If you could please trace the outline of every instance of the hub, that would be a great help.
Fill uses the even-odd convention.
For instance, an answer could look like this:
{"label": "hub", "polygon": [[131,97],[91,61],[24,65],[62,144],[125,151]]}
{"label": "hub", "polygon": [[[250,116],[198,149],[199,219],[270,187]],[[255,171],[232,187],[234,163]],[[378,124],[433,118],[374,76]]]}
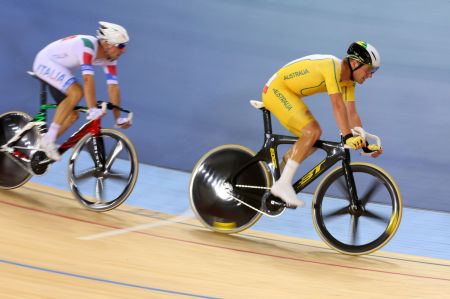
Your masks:
{"label": "hub", "polygon": [[363,215],[365,211],[364,207],[360,204],[351,204],[349,207],[349,213],[356,216],[361,216]]}

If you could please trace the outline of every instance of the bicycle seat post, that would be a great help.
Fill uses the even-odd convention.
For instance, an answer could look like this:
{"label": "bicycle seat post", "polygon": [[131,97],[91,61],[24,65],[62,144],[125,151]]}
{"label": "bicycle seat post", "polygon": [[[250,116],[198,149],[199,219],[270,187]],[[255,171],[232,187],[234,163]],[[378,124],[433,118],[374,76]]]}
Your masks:
{"label": "bicycle seat post", "polygon": [[46,115],[46,110],[43,106],[47,104],[47,92],[46,88],[47,84],[45,81],[41,80],[40,81],[40,113],[44,113],[42,114]]}
{"label": "bicycle seat post", "polygon": [[263,113],[264,127],[265,132],[266,136],[268,133],[269,135],[272,134],[271,116],[270,111],[264,108],[262,108]]}

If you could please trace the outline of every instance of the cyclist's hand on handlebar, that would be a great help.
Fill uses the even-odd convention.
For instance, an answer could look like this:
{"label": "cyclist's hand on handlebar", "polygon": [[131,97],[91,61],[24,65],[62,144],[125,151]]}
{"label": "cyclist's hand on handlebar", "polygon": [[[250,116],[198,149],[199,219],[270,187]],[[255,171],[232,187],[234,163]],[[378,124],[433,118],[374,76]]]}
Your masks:
{"label": "cyclist's hand on handlebar", "polygon": [[362,148],[364,144],[364,141],[362,137],[360,136],[353,136],[351,133],[344,136],[344,143],[349,146],[353,149],[357,150]]}
{"label": "cyclist's hand on handlebar", "polygon": [[132,124],[130,120],[127,118],[117,118],[116,121],[116,126],[121,128],[125,129],[129,128]]}
{"label": "cyclist's hand on handlebar", "polygon": [[363,150],[366,149],[368,150],[368,152],[380,151],[381,150],[381,146],[379,146],[375,144],[367,144],[366,147],[363,148]]}
{"label": "cyclist's hand on handlebar", "polygon": [[369,144],[367,143],[365,147],[362,148],[364,152],[370,154],[370,156],[375,158],[382,154],[383,152],[383,150],[381,146],[374,144]]}
{"label": "cyclist's hand on handlebar", "polygon": [[102,109],[96,108],[90,108],[88,112],[87,119],[88,120],[95,120],[103,116],[104,115],[104,111]]}

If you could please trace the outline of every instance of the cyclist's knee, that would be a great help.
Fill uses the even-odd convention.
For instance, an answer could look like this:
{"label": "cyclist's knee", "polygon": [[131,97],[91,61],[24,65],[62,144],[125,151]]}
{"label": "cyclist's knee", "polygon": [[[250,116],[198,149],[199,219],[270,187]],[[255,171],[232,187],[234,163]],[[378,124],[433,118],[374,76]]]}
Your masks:
{"label": "cyclist's knee", "polygon": [[319,139],[322,133],[322,130],[318,122],[316,121],[312,121],[302,129],[302,137],[305,138],[315,141]]}
{"label": "cyclist's knee", "polygon": [[83,90],[81,86],[79,84],[75,83],[74,82],[67,90],[67,96],[66,100],[69,100],[74,106],[82,99],[83,95]]}

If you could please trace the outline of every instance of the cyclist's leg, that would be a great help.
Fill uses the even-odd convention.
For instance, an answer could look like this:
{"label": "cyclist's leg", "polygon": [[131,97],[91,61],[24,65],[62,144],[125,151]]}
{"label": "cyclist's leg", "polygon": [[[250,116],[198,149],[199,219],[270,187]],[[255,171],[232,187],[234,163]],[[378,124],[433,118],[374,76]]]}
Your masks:
{"label": "cyclist's leg", "polygon": [[280,178],[272,187],[271,192],[291,205],[299,206],[303,206],[304,202],[298,199],[292,186],[292,182],[296,171],[300,163],[309,155],[313,152],[313,146],[315,142],[320,136],[321,132],[320,127],[307,107],[297,95],[288,89],[280,85],[272,83],[270,87],[266,89],[262,96],[265,106],[276,116],[283,126],[295,135],[301,138],[296,142],[292,148],[291,153],[292,158],[288,159]]}
{"label": "cyclist's leg", "polygon": [[68,128],[70,128],[79,118],[79,113],[76,111],[71,111],[69,115],[63,122],[60,126],[60,127],[57,134],[57,138],[58,138],[66,132]]}
{"label": "cyclist's leg", "polygon": [[[295,116],[290,120],[288,129],[295,134],[301,138],[296,142],[290,150],[290,154],[289,159],[291,159],[298,163],[302,162],[310,155],[316,150],[313,146],[320,137],[322,132],[319,124],[315,119],[311,119],[307,124],[303,124],[299,121],[296,120],[297,116]],[[309,109],[306,114],[310,114]],[[300,127],[300,130],[296,129]]]}
{"label": "cyclist's leg", "polygon": [[[68,117],[64,119],[62,124],[58,131],[57,138],[57,139],[69,128],[73,125],[73,123],[77,121],[79,117],[79,113],[76,111],[72,111]],[[62,102],[67,96],[66,94],[61,92],[61,91],[50,85],[49,84],[50,93],[55,101],[58,104]]]}
{"label": "cyclist's leg", "polygon": [[[283,156],[279,164],[280,172],[281,173],[283,172],[284,168],[284,167],[289,159],[291,158],[294,146],[288,149],[288,150]],[[302,159],[304,160],[311,155],[318,149],[314,147],[312,147],[308,153],[307,152],[306,158]]]}
{"label": "cyclist's leg", "polygon": [[[305,119],[305,116],[311,113],[301,113],[299,110],[297,114],[292,116],[287,127],[292,132],[298,136],[302,136],[293,146],[291,152],[292,152],[291,157],[287,160],[280,178],[272,187],[272,193],[292,205],[303,206],[304,202],[299,200],[292,186],[292,183],[297,170],[301,162],[313,152],[313,145],[320,136],[321,132],[320,127],[316,121],[312,118],[306,125],[298,120]],[[297,128],[301,128],[300,134]],[[301,129],[302,124],[305,126]]]}
{"label": "cyclist's leg", "polygon": [[60,158],[55,145],[56,137],[61,134],[60,130],[66,130],[68,124],[63,123],[68,119],[73,109],[81,99],[83,94],[81,86],[77,83],[75,78],[69,69],[55,62],[46,56],[45,53],[39,53],[34,62],[33,70],[39,78],[66,95],[66,97],[59,104],[52,122],[47,133],[43,137],[40,143],[40,147],[45,151],[50,158],[57,160]]}
{"label": "cyclist's leg", "polygon": [[56,139],[60,136],[76,121],[77,117],[77,113],[73,109],[81,99],[83,94],[81,86],[78,83],[74,82],[65,90],[66,97],[59,103],[54,115],[53,121],[50,126],[47,133],[43,136],[40,147],[44,150],[51,159],[56,160],[60,159],[59,153],[55,144]]}
{"label": "cyclist's leg", "polygon": [[[283,126],[296,136],[299,137],[300,143],[306,138],[306,145],[309,145],[308,139],[317,137],[316,141],[320,137],[321,131],[320,127],[311,113],[300,97],[285,86],[283,82],[275,75],[268,82],[263,91],[262,97],[265,107],[273,113]],[[302,155],[298,158],[298,144],[296,144],[287,151],[283,157],[281,163],[283,167],[292,155],[294,148],[296,154],[293,158],[300,163],[308,156],[315,152],[316,149],[312,146],[309,148],[308,152],[304,153],[301,151]],[[315,122],[315,124],[305,127],[311,122]]]}
{"label": "cyclist's leg", "polygon": [[74,122],[78,119],[78,113],[75,111],[73,111],[74,107],[78,104],[81,99],[83,95],[83,91],[81,86],[77,83],[73,83],[66,91],[66,97],[59,103],[54,116],[53,122],[59,125],[55,139],[63,134],[67,129],[71,127]]}
{"label": "cyclist's leg", "polygon": [[285,87],[277,87],[281,85],[275,81],[271,85],[262,96],[266,108],[274,114],[283,126],[300,139],[287,152],[283,158],[286,163],[289,158],[291,158],[299,164],[316,150],[313,145],[319,138],[321,134],[321,128],[304,102],[294,93]]}

